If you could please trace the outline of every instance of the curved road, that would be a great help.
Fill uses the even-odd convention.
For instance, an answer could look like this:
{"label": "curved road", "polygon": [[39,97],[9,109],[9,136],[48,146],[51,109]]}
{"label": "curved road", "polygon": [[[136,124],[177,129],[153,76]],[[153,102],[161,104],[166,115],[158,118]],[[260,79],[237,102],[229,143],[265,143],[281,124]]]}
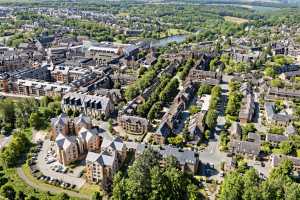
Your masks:
{"label": "curved road", "polygon": [[38,185],[30,180],[25,174],[22,168],[20,167],[17,168],[17,173],[18,175],[25,183],[34,188],[45,192],[49,192],[48,191],[55,194],[65,193],[72,197],[74,197],[84,199],[91,199],[91,196],[87,195],[85,195],[72,191],[62,189],[58,188],[46,187],[42,185]]}

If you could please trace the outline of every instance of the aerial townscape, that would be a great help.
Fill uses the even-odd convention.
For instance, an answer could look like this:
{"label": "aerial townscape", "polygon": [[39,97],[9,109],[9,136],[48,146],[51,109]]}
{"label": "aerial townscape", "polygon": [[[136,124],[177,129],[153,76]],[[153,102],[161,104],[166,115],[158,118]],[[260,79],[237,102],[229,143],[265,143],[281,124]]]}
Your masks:
{"label": "aerial townscape", "polygon": [[180,0],[26,0],[0,0],[0,199],[17,200],[227,200],[300,200],[300,0]]}

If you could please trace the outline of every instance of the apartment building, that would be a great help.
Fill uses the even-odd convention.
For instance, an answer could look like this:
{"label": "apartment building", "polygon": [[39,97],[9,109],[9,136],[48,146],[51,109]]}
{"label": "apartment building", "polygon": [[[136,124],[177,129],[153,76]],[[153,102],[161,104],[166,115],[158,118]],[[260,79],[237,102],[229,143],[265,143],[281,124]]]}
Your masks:
{"label": "apartment building", "polygon": [[100,184],[103,189],[107,190],[112,183],[113,177],[119,167],[117,161],[116,152],[112,152],[102,151],[101,153],[97,153],[91,152],[88,153],[86,159],[86,178],[89,183]]}
{"label": "apartment building", "polygon": [[86,158],[86,178],[88,182],[93,183],[100,184],[103,189],[107,190],[112,183],[113,176],[121,166],[125,160],[127,155],[127,148],[123,141],[119,138],[110,139],[104,138],[101,147],[101,152],[97,153],[89,152]]}
{"label": "apartment building", "polygon": [[100,152],[100,146],[102,141],[102,137],[99,133],[98,129],[92,128],[92,124],[90,119],[82,114],[79,116],[73,119],[70,118],[64,114],[58,115],[58,117],[51,119],[51,124],[50,139],[55,141],[56,147],[57,160],[64,165],[67,165],[74,161],[82,159],[86,154],[88,152]]}
{"label": "apartment building", "polygon": [[57,159],[60,163],[64,165],[68,165],[73,162],[77,160],[79,160],[78,159],[82,152],[81,151],[80,152],[81,148],[79,148],[80,143],[75,136],[66,136],[62,134],[60,134],[56,137],[55,141],[56,147],[56,151]]}
{"label": "apartment building", "polygon": [[120,125],[127,133],[134,134],[138,135],[147,133],[149,127],[149,123],[147,119],[137,116],[132,116],[123,114],[119,116],[118,117],[118,125]]}
{"label": "apartment building", "polygon": [[83,113],[88,116],[95,118],[108,118],[112,112],[113,112],[114,108],[112,101],[109,97],[104,96],[90,95],[81,93],[73,92],[69,92],[63,96],[61,104],[62,104],[62,109],[65,113],[66,112],[70,109],[74,112],[78,111]]}
{"label": "apartment building", "polygon": [[69,135],[70,131],[73,127],[73,124],[69,118],[66,114],[63,113],[58,116],[59,117],[53,118],[51,120],[51,125],[50,138],[51,140],[55,140],[59,134],[61,134],[65,136]]}

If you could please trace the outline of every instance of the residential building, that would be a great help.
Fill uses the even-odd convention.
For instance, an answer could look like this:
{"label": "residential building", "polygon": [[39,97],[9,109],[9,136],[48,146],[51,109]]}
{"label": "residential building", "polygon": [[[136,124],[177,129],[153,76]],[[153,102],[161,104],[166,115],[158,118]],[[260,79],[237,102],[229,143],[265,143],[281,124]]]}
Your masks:
{"label": "residential building", "polygon": [[134,134],[138,135],[147,133],[147,132],[149,128],[149,123],[147,119],[137,116],[132,116],[124,114],[120,114],[122,115],[118,116],[118,125],[120,125],[127,133]]}
{"label": "residential building", "polygon": [[76,92],[70,92],[66,94],[65,94],[62,99],[62,110],[67,113],[69,109],[73,111],[74,112],[81,112],[88,116],[95,118],[108,118],[113,111],[114,109],[113,103],[112,103],[111,99],[105,96],[101,96],[85,94]]}
{"label": "residential building", "polygon": [[254,142],[243,141],[237,140],[231,140],[229,143],[229,150],[231,153],[245,155],[247,156],[255,159],[256,158],[260,155],[260,143]]}
{"label": "residential building", "polygon": [[160,164],[164,167],[166,158],[170,157],[174,157],[177,161],[177,164],[179,168],[182,172],[189,173],[193,175],[197,173],[200,163],[199,159],[199,155],[193,151],[189,150],[181,149],[167,145],[163,145],[159,147],[157,146],[150,146],[146,144],[139,144],[136,146],[135,153],[135,157],[137,157],[141,155],[147,148],[151,148],[159,154],[161,159]]}
{"label": "residential building", "polygon": [[92,123],[90,118],[81,113],[79,116],[74,118],[74,122],[75,132],[77,135],[82,128],[88,129],[91,129],[92,127]]}
{"label": "residential building", "polygon": [[51,120],[51,125],[50,138],[51,140],[55,140],[58,135],[61,134],[65,136],[69,135],[70,131],[71,130],[72,130],[73,125],[69,118],[66,114],[63,113],[58,116],[59,117],[53,118]]}
{"label": "residential building", "polygon": [[250,122],[251,122],[255,111],[255,108],[254,97],[252,93],[250,94],[248,94],[242,99],[241,106],[239,114],[239,121],[243,124]]}
{"label": "residential building", "polygon": [[300,90],[294,90],[285,88],[283,89],[270,87],[268,90],[266,98],[268,100],[285,99],[291,100],[295,99],[300,98]]}
{"label": "residential building", "polygon": [[86,178],[89,183],[91,183],[100,184],[103,189],[107,190],[112,183],[113,179],[113,176],[117,171],[119,167],[117,158],[116,153],[115,151],[111,152],[105,151],[100,152],[102,153],[98,153],[90,152],[88,153],[86,159]]}
{"label": "residential building", "polygon": [[271,160],[270,158],[271,166],[274,167],[278,167],[282,161],[286,159],[292,161],[294,170],[298,172],[300,171],[300,158],[294,157],[292,156],[280,155],[273,154],[270,156]]}
{"label": "residential building", "polygon": [[266,136],[265,140],[274,146],[277,146],[280,142],[285,141],[289,140],[288,139],[288,137],[284,135],[274,134],[272,134],[268,133],[267,135],[266,133]]}
{"label": "residential building", "polygon": [[242,129],[239,122],[233,122],[230,128],[229,129],[230,137],[237,140],[241,140],[242,133]]}
{"label": "residential building", "polygon": [[80,148],[81,144],[80,141],[74,136],[66,136],[62,134],[60,134],[56,137],[55,141],[56,147],[56,151],[57,159],[60,163],[64,165],[68,165],[73,162],[79,159],[80,156],[82,152],[80,150],[82,149]]}
{"label": "residential building", "polygon": [[202,140],[204,133],[205,129],[205,125],[204,121],[206,113],[206,111],[202,111],[197,113],[192,116],[191,116],[189,124],[188,129],[189,134],[193,141],[198,142]]}
{"label": "residential building", "polygon": [[291,122],[292,118],[292,116],[282,112],[278,113],[275,112],[274,107],[275,104],[272,102],[266,102],[264,108],[265,106],[265,111],[266,119],[268,123],[271,123],[279,125],[286,126]]}
{"label": "residential building", "polygon": [[102,138],[98,135],[98,131],[95,127],[95,129],[88,129],[84,127],[82,127],[78,133],[78,137],[82,145],[82,149],[81,152],[96,152],[100,151],[100,147],[102,140]]}

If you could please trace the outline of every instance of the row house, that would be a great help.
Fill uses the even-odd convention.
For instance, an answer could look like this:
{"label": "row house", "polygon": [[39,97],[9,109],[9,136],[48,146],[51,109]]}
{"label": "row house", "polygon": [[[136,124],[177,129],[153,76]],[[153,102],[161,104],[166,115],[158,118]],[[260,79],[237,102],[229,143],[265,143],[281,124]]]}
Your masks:
{"label": "row house", "polygon": [[192,68],[189,73],[187,81],[188,80],[189,80],[195,83],[204,83],[212,85],[216,85],[220,83],[222,79],[222,74],[217,72],[208,71],[196,69],[197,68]]}
{"label": "row house", "polygon": [[168,112],[165,113],[158,128],[154,134],[153,135],[154,142],[155,142],[159,144],[163,144],[165,141],[166,137],[168,137],[177,126],[179,123],[180,114],[181,114],[183,110],[187,109],[189,103],[195,92],[195,86],[190,82],[188,82],[175,98]]}
{"label": "row house", "polygon": [[113,112],[114,108],[113,104],[110,98],[105,96],[90,95],[81,93],[69,92],[63,96],[61,104],[63,112],[67,112],[70,108],[73,112],[81,112],[88,116],[90,116],[94,118],[108,118],[112,112]]}
{"label": "row house", "polygon": [[16,54],[16,52],[5,52],[4,54],[0,54],[0,72],[11,72],[28,66],[29,65],[28,58],[24,58],[19,55]]}
{"label": "row house", "polygon": [[280,142],[287,141],[288,139],[289,138],[285,135],[273,134],[268,133],[267,135],[266,133],[265,141],[269,143],[273,146],[277,146]]}
{"label": "row house", "polygon": [[288,160],[292,161],[293,165],[293,170],[297,172],[299,172],[300,170],[300,158],[291,156],[282,155],[272,154],[270,157],[270,163],[273,168],[276,167],[278,167],[282,161],[287,160]]}
{"label": "row house", "polygon": [[242,99],[241,106],[239,113],[239,121],[244,124],[245,123],[251,122],[255,111],[255,107],[254,98],[252,93],[251,93],[249,94],[248,94]]}
{"label": "row house", "polygon": [[290,80],[296,77],[300,77],[300,70],[298,70],[296,71],[286,72],[281,74],[279,77],[284,80]]}
{"label": "row house", "polygon": [[268,100],[279,99],[284,99],[291,100],[295,99],[300,98],[300,90],[287,89],[283,89],[271,87],[269,87],[267,93],[266,99]]}
{"label": "row house", "polygon": [[205,129],[205,125],[204,121],[207,111],[203,110],[203,111],[197,113],[192,116],[191,116],[188,128],[189,135],[191,136],[192,140],[198,142],[202,140],[204,133]]}
{"label": "row house", "polygon": [[21,95],[38,97],[45,96],[61,96],[66,93],[70,91],[71,91],[71,87],[69,86],[56,83],[53,83],[35,80],[28,80],[18,79],[15,81],[10,82],[10,89],[9,93],[13,93]]}
{"label": "row house", "polygon": [[254,142],[245,141],[235,140],[231,140],[229,143],[229,152],[230,152],[237,155],[244,155],[251,158],[255,159],[259,157],[260,155],[260,143]]}

